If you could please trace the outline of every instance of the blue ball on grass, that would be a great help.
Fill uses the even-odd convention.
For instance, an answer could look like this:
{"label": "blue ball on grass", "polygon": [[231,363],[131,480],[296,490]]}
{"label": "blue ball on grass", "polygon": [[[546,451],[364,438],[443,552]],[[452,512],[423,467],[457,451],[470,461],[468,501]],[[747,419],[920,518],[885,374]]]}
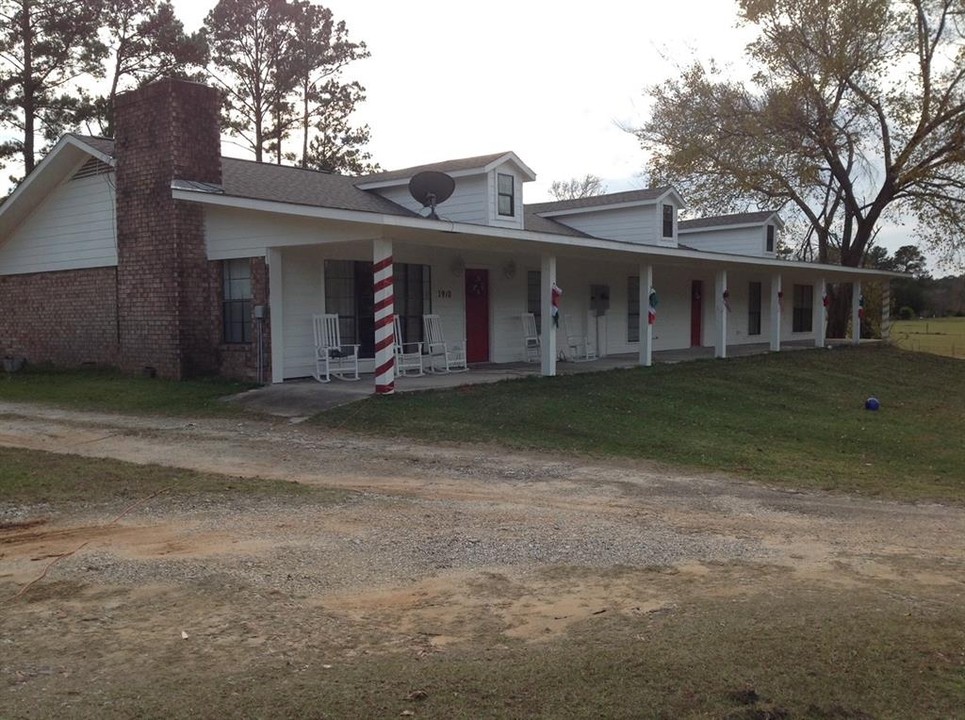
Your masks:
{"label": "blue ball on grass", "polygon": [[868,398],[865,402],[865,410],[875,411],[879,410],[880,406],[880,401],[875,397],[873,396]]}

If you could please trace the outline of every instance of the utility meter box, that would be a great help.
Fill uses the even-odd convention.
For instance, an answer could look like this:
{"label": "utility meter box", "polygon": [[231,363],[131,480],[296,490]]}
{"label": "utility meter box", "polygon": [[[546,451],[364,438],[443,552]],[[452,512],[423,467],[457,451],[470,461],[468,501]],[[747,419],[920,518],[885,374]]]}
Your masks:
{"label": "utility meter box", "polygon": [[598,317],[604,316],[610,305],[610,289],[608,285],[598,284],[590,285],[590,304],[592,312]]}

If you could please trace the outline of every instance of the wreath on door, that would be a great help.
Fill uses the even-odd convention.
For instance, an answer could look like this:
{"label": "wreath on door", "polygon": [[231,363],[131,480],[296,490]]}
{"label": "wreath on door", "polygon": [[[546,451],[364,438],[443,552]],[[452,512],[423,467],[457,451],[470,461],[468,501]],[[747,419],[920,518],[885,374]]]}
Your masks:
{"label": "wreath on door", "polygon": [[470,296],[479,297],[485,295],[485,287],[482,279],[478,276],[472,276],[469,282],[468,289],[468,293]]}

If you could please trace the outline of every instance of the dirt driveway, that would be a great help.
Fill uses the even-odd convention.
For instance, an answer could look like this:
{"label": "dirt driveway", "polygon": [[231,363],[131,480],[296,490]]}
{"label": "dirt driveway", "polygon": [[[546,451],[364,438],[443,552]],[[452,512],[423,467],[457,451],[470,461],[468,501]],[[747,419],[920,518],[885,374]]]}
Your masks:
{"label": "dirt driveway", "polygon": [[0,445],[246,476],[288,479],[347,491],[330,503],[314,504],[245,497],[230,505],[157,497],[111,523],[119,508],[81,507],[69,516],[46,516],[43,507],[4,508],[16,530],[0,531],[0,592],[8,597],[37,576],[49,558],[83,547],[54,566],[26,597],[2,606],[0,661],[0,717],[69,715],[81,696],[115,697],[121,686],[140,687],[159,658],[194,674],[226,663],[239,671],[262,662],[291,662],[309,649],[322,671],[366,653],[439,654],[484,634],[509,642],[543,642],[594,616],[660,613],[693,596],[726,597],[781,583],[839,590],[887,583],[892,592],[909,596],[931,587],[959,599],[965,586],[965,510],[930,504],[916,505],[775,490],[729,477],[685,474],[646,464],[560,458],[480,447],[437,447],[353,435],[280,422],[136,418],[0,403]]}

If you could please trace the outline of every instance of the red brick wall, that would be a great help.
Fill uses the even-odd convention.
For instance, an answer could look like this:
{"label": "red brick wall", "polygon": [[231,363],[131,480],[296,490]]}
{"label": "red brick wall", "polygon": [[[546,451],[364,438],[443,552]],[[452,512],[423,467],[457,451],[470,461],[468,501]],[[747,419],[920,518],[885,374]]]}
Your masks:
{"label": "red brick wall", "polygon": [[118,257],[118,288],[120,345],[119,362],[122,368],[135,373],[145,367],[155,368],[159,376],[174,378],[217,372],[217,351],[208,341],[211,335],[210,314],[207,307],[210,291],[203,232],[203,211],[196,205],[172,200],[171,181],[177,179],[216,183],[221,182],[219,107],[218,91],[199,84],[173,80],[163,80],[119,97],[116,104],[116,122]]}
{"label": "red brick wall", "polygon": [[[254,318],[254,308],[259,305],[268,307],[268,269],[264,257],[254,257],[249,259],[251,264],[252,308],[252,343],[223,343],[224,335],[222,305],[224,297],[223,262],[211,261],[208,266],[210,285],[210,326],[212,333],[209,338],[210,346],[217,348],[219,373],[226,377],[243,380],[271,382],[270,323],[267,311],[264,319],[259,321]],[[258,377],[259,343],[261,347],[261,378]]]}
{"label": "red brick wall", "polygon": [[112,365],[117,362],[118,352],[115,295],[116,272],[114,268],[97,268],[79,270],[0,276],[0,353],[4,356],[24,357],[31,363],[51,363],[63,366],[78,366],[85,363]]}

